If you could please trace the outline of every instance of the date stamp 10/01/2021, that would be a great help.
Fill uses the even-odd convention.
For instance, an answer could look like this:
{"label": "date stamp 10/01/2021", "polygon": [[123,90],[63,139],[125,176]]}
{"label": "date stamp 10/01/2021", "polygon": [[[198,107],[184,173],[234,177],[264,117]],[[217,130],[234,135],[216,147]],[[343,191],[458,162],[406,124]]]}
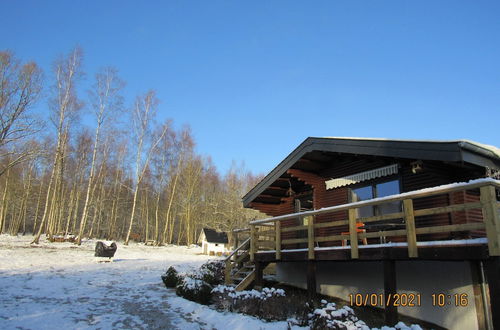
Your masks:
{"label": "date stamp 10/01/2021", "polygon": [[[400,293],[386,295],[382,294],[365,294],[357,293],[355,294],[349,294],[348,298],[350,305],[360,307],[364,306],[379,307],[389,306],[402,307],[418,307],[422,306],[422,294],[418,293]],[[469,303],[469,299],[467,293],[457,293],[453,294],[441,293],[434,293],[430,295],[431,299],[431,303],[433,307],[444,307],[448,306],[453,307],[467,307]]]}

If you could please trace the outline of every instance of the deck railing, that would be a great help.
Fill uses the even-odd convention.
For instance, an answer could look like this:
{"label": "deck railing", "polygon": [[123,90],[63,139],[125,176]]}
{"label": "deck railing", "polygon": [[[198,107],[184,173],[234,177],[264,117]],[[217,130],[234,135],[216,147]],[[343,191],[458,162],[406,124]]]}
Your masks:
{"label": "deck railing", "polygon": [[[339,245],[339,241],[350,240],[350,245],[346,247],[350,249],[352,259],[359,258],[358,240],[373,238],[383,239],[397,236],[406,237],[409,258],[418,258],[417,239],[416,235],[473,231],[485,231],[488,244],[489,254],[493,256],[500,256],[500,221],[499,212],[500,204],[497,200],[496,190],[500,188],[500,181],[492,179],[480,179],[469,182],[447,185],[364,201],[323,208],[316,210],[290,214],[250,222],[251,239],[250,244],[250,256],[253,261],[256,253],[270,250],[275,252],[276,259],[280,261],[284,245],[299,244],[307,243],[308,259],[315,259],[315,245],[324,242],[333,242]],[[422,226],[415,223],[417,217],[470,210],[477,209],[482,211],[482,221],[476,222],[445,225]],[[468,202],[438,207],[414,209],[414,200],[422,198],[441,195],[461,191],[470,191],[479,189],[480,201]],[[402,205],[402,212],[365,217],[359,217],[357,210],[362,207],[380,205],[399,201]],[[360,231],[359,226],[389,221],[397,219],[403,219],[398,221],[400,228],[393,230],[386,230],[370,232]],[[315,223],[315,217],[341,211],[346,211],[347,219]],[[338,229],[347,226],[349,230],[338,230],[340,234],[325,236],[318,235],[317,229],[330,227]],[[299,219],[300,226],[283,226],[283,220]],[[283,238],[283,233],[295,232],[294,238]],[[297,234],[307,231],[307,236]],[[308,223],[303,224],[306,218]]]}

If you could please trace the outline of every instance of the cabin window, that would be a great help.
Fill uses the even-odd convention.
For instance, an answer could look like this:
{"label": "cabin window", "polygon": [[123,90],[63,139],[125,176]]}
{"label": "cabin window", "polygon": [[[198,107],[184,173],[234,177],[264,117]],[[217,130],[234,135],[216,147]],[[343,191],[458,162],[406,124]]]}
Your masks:
{"label": "cabin window", "polygon": [[[387,182],[369,184],[350,189],[350,198],[351,202],[361,201],[398,194],[400,193],[400,187],[399,180],[385,181]],[[399,212],[401,211],[401,202],[397,201],[379,205],[362,207],[358,209],[358,217],[368,217]]]}

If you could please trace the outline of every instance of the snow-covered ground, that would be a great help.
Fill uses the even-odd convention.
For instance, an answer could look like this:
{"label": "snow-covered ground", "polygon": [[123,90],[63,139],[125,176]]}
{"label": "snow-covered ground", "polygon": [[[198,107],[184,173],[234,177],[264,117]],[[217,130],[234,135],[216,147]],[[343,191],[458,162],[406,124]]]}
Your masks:
{"label": "snow-covered ground", "polygon": [[6,235],[0,235],[0,329],[161,329],[286,329],[286,322],[265,323],[255,318],[232,313],[220,313],[207,307],[186,300],[176,296],[174,291],[165,289],[160,277],[169,265],[176,265],[178,269],[187,270],[198,267],[210,257],[201,254],[201,248],[173,247],[153,247],[132,243],[128,246],[118,243],[118,248],[113,263],[97,263],[93,255],[96,241],[86,241],[79,247],[69,243],[42,243],[38,246],[30,246],[31,237],[13,237]]}
{"label": "snow-covered ground", "polygon": [[197,268],[211,257],[201,254],[201,249],[197,247],[191,248],[174,246],[164,247],[154,247],[133,243],[128,246],[118,243],[118,248],[113,263],[97,263],[93,255],[96,241],[85,241],[80,247],[70,243],[54,243],[42,242],[37,246],[30,245],[31,236],[19,237],[0,235],[0,329],[184,329],[287,329],[287,322],[277,322],[267,323],[256,318],[240,314],[218,312],[208,307],[191,302],[177,296],[173,290],[165,288],[160,277],[170,265],[174,265],[178,270],[185,271]]}

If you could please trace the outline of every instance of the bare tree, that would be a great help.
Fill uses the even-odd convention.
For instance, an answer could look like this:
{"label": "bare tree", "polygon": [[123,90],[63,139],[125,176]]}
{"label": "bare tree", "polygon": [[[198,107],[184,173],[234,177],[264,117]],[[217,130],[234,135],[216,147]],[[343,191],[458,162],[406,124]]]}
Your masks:
{"label": "bare tree", "polygon": [[80,246],[87,220],[89,202],[95,190],[94,180],[97,154],[100,141],[101,128],[112,114],[121,109],[122,103],[122,98],[120,93],[124,85],[123,81],[118,77],[116,69],[110,68],[105,68],[96,75],[96,82],[91,93],[93,101],[94,114],[96,119],[96,127],[94,139],[94,143],[89,177],[86,191],[86,195],[81,218],[78,237],[76,243]]}
{"label": "bare tree", "polygon": [[0,143],[1,157],[11,159],[0,170],[0,176],[10,168],[29,158],[35,154],[32,149],[26,148],[26,145],[18,145],[13,148],[7,148],[8,145],[18,142],[31,135],[39,131],[41,127],[41,121],[37,120],[29,111],[39,98],[42,88],[43,73],[36,63],[32,62],[23,64],[16,58],[12,52],[6,51],[0,51]]}
{"label": "bare tree", "polygon": [[129,224],[125,241],[126,246],[128,244],[132,230],[136,210],[137,200],[140,185],[148,166],[152,154],[165,135],[168,129],[168,125],[164,125],[157,137],[153,137],[151,133],[152,126],[155,115],[158,102],[154,91],[149,91],[144,95],[137,98],[135,104],[133,115],[134,126],[137,142],[135,169],[132,207]]}
{"label": "bare tree", "polygon": [[54,88],[55,96],[52,103],[53,115],[52,120],[56,126],[57,138],[57,143],[46,198],[44,211],[38,231],[33,240],[32,243],[38,244],[42,232],[46,222],[51,200],[53,204],[57,199],[57,193],[62,191],[58,187],[62,182],[56,181],[54,185],[54,180],[60,180],[62,177],[64,152],[70,123],[75,117],[77,112],[82,106],[76,95],[76,83],[82,75],[81,68],[82,57],[83,57],[81,49],[75,48],[67,57],[63,57],[55,63],[54,68],[56,81]]}

